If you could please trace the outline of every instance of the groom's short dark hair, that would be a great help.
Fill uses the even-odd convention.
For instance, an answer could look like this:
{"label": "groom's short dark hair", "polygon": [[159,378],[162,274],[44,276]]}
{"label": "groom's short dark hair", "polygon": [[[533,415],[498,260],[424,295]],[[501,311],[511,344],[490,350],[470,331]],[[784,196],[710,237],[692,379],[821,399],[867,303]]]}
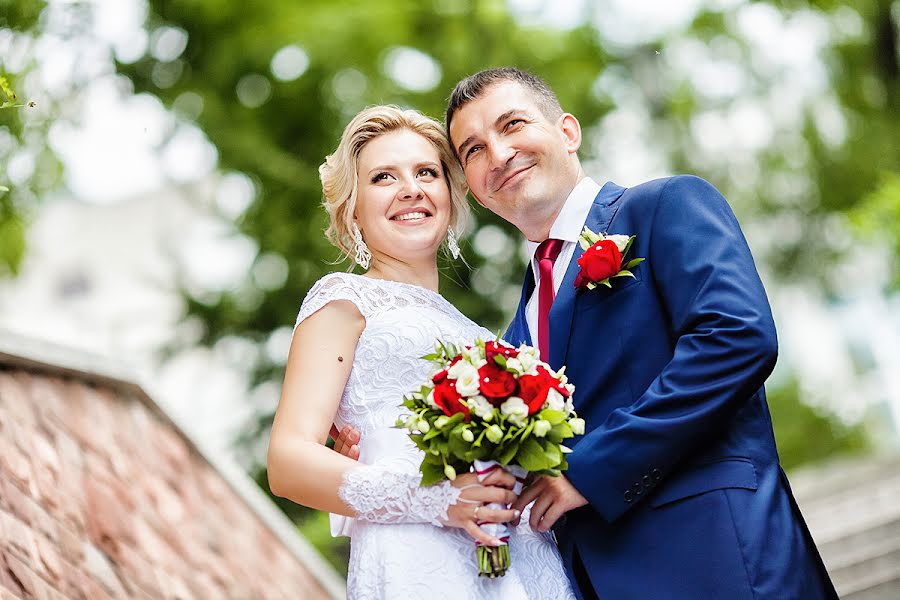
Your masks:
{"label": "groom's short dark hair", "polygon": [[456,111],[469,102],[478,98],[491,86],[506,81],[516,82],[533,94],[543,114],[549,119],[555,119],[564,113],[555,93],[542,79],[526,71],[513,67],[499,67],[480,71],[461,80],[455,87],[449,98],[445,121],[445,125],[448,133],[452,119]]}

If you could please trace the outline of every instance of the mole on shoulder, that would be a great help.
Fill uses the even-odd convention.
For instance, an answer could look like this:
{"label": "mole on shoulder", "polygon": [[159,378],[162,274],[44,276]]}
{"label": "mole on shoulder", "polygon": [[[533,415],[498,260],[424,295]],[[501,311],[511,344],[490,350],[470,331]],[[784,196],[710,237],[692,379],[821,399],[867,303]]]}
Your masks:
{"label": "mole on shoulder", "polygon": [[344,360],[343,356],[338,356],[338,360],[339,362],[343,362]]}

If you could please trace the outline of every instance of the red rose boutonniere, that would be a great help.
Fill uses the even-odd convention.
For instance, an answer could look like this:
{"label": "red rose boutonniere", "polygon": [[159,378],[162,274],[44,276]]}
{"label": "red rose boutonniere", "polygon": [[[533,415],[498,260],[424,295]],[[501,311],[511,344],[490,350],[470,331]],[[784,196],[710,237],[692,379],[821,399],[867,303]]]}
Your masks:
{"label": "red rose boutonniere", "polygon": [[646,259],[642,258],[634,258],[623,265],[623,261],[631,246],[635,236],[619,235],[605,235],[592,232],[589,228],[585,227],[579,242],[584,251],[578,262],[581,270],[578,274],[574,283],[576,288],[582,288],[593,289],[599,285],[612,286],[610,279],[618,277],[635,277],[630,270]]}

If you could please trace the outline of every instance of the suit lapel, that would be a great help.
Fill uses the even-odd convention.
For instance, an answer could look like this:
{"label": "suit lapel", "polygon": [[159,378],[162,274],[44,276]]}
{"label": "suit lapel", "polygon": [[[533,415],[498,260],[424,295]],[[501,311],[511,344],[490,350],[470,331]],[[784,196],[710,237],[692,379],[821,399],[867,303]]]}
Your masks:
{"label": "suit lapel", "polygon": [[[573,285],[580,268],[577,262],[584,251],[578,243],[555,298],[549,315],[550,327],[549,363],[553,369],[559,369],[566,361],[568,345],[578,291]],[[626,189],[608,181],[602,188],[595,199],[584,225],[597,233],[607,233],[610,223],[618,208],[616,201]]]}

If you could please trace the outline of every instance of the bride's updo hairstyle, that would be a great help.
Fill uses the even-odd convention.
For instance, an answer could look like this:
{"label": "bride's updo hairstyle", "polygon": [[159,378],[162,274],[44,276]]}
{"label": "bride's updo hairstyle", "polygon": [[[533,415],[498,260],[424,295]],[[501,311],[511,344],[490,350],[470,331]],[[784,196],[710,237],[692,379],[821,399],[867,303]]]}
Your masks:
{"label": "bride's updo hairstyle", "polygon": [[467,190],[464,173],[453,152],[444,130],[440,123],[415,110],[405,110],[389,105],[368,107],[356,115],[344,129],[340,142],[335,152],[327,156],[319,171],[324,197],[324,205],[331,221],[325,233],[328,239],[347,257],[352,257],[354,250],[354,240],[351,231],[358,194],[358,158],[364,146],[370,141],[384,134],[405,129],[420,135],[431,143],[438,151],[445,180],[449,188],[451,199],[450,225],[459,238],[464,230],[468,220],[469,209],[466,197]]}

